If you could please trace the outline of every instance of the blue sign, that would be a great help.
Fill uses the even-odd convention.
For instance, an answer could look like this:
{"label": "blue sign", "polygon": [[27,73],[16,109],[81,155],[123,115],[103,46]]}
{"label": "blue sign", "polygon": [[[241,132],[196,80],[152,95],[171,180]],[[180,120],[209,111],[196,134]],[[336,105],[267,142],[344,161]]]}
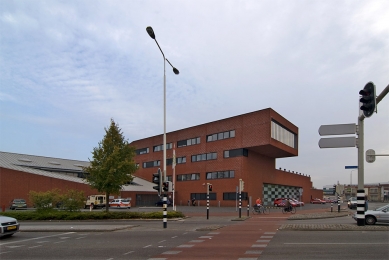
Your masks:
{"label": "blue sign", "polygon": [[358,166],[345,166],[345,169],[358,169]]}

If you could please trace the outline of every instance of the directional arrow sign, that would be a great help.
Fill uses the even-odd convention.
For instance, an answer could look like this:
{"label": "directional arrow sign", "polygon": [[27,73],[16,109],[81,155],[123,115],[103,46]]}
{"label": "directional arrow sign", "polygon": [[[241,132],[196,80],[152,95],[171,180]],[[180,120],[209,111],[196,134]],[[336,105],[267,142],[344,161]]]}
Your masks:
{"label": "directional arrow sign", "polygon": [[355,134],[356,132],[356,124],[354,123],[350,124],[346,124],[328,125],[321,125],[319,129],[319,132],[320,136],[331,135],[338,135],[351,134]]}
{"label": "directional arrow sign", "polygon": [[351,147],[355,147],[356,145],[356,137],[339,137],[337,138],[321,138],[318,143],[320,148],[332,148]]}

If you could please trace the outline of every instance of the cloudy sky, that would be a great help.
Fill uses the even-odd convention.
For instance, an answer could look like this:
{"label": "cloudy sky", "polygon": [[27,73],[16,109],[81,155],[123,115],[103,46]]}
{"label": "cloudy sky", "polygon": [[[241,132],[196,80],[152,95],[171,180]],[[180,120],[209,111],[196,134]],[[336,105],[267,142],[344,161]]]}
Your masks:
{"label": "cloudy sky", "polygon": [[[237,1],[220,0],[156,1],[20,1],[2,0],[0,4],[0,151],[88,161],[93,149],[104,136],[104,127],[108,127],[111,117],[118,123],[127,139],[132,141],[163,133],[163,58],[156,44],[146,33],[146,26],[152,26],[158,41],[168,60],[181,71],[176,76],[167,63],[167,132],[271,107],[299,128],[299,156],[277,160],[276,166],[310,175],[314,186],[318,188],[336,183],[349,184],[351,174],[353,183],[357,183],[357,172],[344,169],[357,164],[357,148],[322,149],[318,147],[320,125],[357,123],[359,91],[371,80],[376,86],[378,96],[389,83],[389,1]],[[389,154],[389,95],[378,104],[378,113],[365,120],[365,149],[374,149],[377,154]],[[378,157],[375,163],[365,163],[365,183],[389,182],[389,157]]]}

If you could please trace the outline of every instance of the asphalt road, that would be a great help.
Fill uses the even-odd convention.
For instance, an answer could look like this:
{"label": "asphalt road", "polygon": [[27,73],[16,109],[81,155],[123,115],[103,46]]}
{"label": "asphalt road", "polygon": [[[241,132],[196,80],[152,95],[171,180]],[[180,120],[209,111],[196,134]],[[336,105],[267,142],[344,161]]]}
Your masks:
{"label": "asphalt road", "polygon": [[[104,259],[108,260],[121,259],[145,259],[149,260],[176,259],[232,259],[243,260],[266,259],[389,259],[389,231],[313,231],[279,230],[281,226],[291,223],[300,224],[356,224],[351,216],[323,219],[287,220],[291,214],[281,214],[278,209],[271,210],[269,215],[255,215],[244,221],[235,221],[238,215],[236,208],[210,208],[210,217],[207,221],[205,207],[184,207],[178,209],[191,217],[180,220],[168,220],[168,227],[164,230],[162,220],[142,221],[133,220],[99,221],[29,222],[23,221],[21,226],[26,228],[12,237],[0,239],[0,259]],[[328,209],[330,205],[307,205],[302,209],[298,209],[297,214],[309,211]],[[49,229],[58,226],[64,227],[64,231],[58,232]],[[48,232],[32,231],[41,226],[45,226]],[[246,211],[242,210],[242,216],[246,216]],[[30,231],[26,232],[29,227]]]}

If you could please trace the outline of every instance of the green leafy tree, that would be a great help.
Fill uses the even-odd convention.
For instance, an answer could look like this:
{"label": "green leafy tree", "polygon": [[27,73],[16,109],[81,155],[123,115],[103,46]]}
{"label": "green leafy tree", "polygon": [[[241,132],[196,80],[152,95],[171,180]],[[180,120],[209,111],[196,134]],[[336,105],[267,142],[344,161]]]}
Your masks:
{"label": "green leafy tree", "polygon": [[111,118],[111,123],[109,129],[105,128],[106,133],[102,141],[93,150],[93,160],[90,160],[90,166],[83,169],[86,173],[86,179],[90,186],[100,192],[105,193],[106,197],[106,210],[108,213],[109,207],[109,194],[118,194],[122,188],[122,186],[131,181],[133,178],[132,174],[136,171],[137,167],[134,161],[135,153],[135,148],[128,145],[128,141],[124,137],[118,125]]}

